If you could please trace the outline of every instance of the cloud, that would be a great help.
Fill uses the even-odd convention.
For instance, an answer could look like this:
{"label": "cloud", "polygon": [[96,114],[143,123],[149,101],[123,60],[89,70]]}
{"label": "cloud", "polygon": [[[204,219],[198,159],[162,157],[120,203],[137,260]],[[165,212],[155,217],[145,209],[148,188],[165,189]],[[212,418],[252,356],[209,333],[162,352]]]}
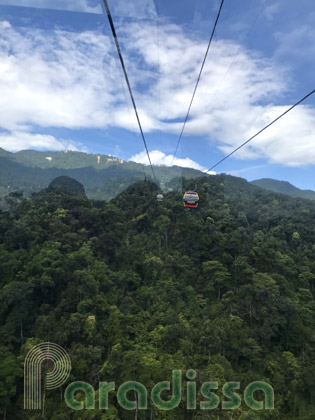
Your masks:
{"label": "cloud", "polygon": [[0,0],[0,5],[12,6],[29,7],[51,9],[70,11],[74,11],[90,13],[102,13],[102,11],[99,0],[51,0]]}
{"label": "cloud", "polygon": [[[69,11],[99,14],[103,13],[101,2],[104,0],[0,0],[0,5],[13,6],[28,7]],[[128,2],[124,0],[114,0],[109,3],[111,14],[114,16],[133,18],[144,18],[148,19],[156,18],[156,8],[153,0],[134,0]]]}
{"label": "cloud", "polygon": [[[117,127],[137,132],[138,128],[115,50],[111,38],[97,30],[74,33],[59,30],[45,31],[39,29],[13,28],[8,21],[0,23],[0,127],[12,133],[33,133],[47,127],[60,127],[72,129]],[[292,84],[286,69],[281,66],[278,60],[268,59],[229,40],[214,40],[193,105],[182,143],[190,141],[190,137],[207,137],[210,145],[226,152],[243,142],[292,104],[284,99],[286,94],[292,90]],[[159,28],[159,54],[157,48],[157,27],[147,22],[120,24],[117,29],[144,132],[160,131],[179,135],[207,44],[206,40],[187,35],[179,26],[161,21]],[[296,166],[315,163],[314,118],[314,107],[304,105],[293,111],[236,155],[241,159],[265,158],[269,161],[291,166]],[[169,164],[170,155],[156,155],[161,164]],[[181,159],[180,166],[199,165],[195,162]]]}
{"label": "cloud", "polygon": [[[213,44],[191,112],[189,121],[184,134],[192,136],[204,136],[209,138],[210,143],[226,153],[230,152],[278,116],[293,104],[284,100],[284,95],[292,90],[290,78],[285,68],[280,66],[278,62],[263,57],[252,51],[245,50],[235,43],[220,39]],[[162,105],[160,129],[179,134],[182,123],[172,122],[177,118],[184,119],[199,67],[196,63],[200,62],[205,46],[202,42],[190,39],[175,25],[167,25],[168,30],[161,34],[160,67],[161,81],[155,84],[148,82],[148,91],[140,104],[140,109],[151,115],[157,115],[157,102],[155,98],[160,96]],[[315,163],[315,108],[310,106],[301,105],[258,137],[247,147],[238,152],[235,157],[246,159],[266,158],[270,162],[291,166],[301,166]],[[143,25],[137,39],[130,38],[129,48],[142,55],[147,66],[157,67],[157,55],[154,50],[154,41]],[[156,121],[149,126],[145,126],[147,130],[155,129]],[[226,70],[232,61],[233,65],[228,74]],[[281,102],[285,104],[277,106],[274,102]],[[184,137],[182,141],[190,141]]]}
{"label": "cloud", "polygon": [[[315,163],[315,108],[308,106],[302,105],[293,110],[256,138],[252,142],[249,147],[242,149],[239,153],[239,157],[248,159],[249,158],[263,157],[267,158],[269,162],[295,167],[310,165]],[[289,105],[285,106],[277,106],[271,107],[262,114],[257,120],[252,130],[253,135],[255,130],[258,131],[258,127],[262,127],[288,109]],[[231,151],[229,147],[221,147],[226,152]],[[232,147],[239,145],[235,141]]]}
{"label": "cloud", "polygon": [[268,165],[257,165],[249,167],[234,170],[228,171],[227,174],[234,176],[241,176],[241,174],[248,172],[257,171],[258,169],[267,168],[268,168]]}
{"label": "cloud", "polygon": [[[314,66],[315,44],[315,29],[313,24],[305,24],[297,27],[292,30],[285,33],[279,32],[275,33],[275,37],[279,44],[276,50],[274,55],[275,59],[279,60],[285,60],[285,61],[289,59],[293,66],[301,64],[305,65],[305,62],[312,63]],[[313,21],[315,17],[315,14],[313,14]]]}
{"label": "cloud", "polygon": [[268,19],[266,20],[270,21],[274,20],[275,16],[280,12],[280,3],[278,3],[276,2],[266,7],[263,14]]}
{"label": "cloud", "polygon": [[119,0],[114,1],[109,4],[112,16],[128,17],[137,18],[137,19],[142,18],[156,18],[156,9],[153,0],[135,0],[131,1]]}
{"label": "cloud", "polygon": [[[153,165],[171,166],[173,159],[173,155],[168,155],[158,150],[154,150],[150,152],[150,158]],[[201,171],[206,171],[206,168],[200,165],[196,162],[187,157],[183,159],[175,157],[173,165],[188,168],[192,168]],[[128,160],[147,165],[149,164],[147,155],[145,150],[131,157],[131,158]]]}
{"label": "cloud", "polygon": [[[121,83],[116,75],[111,72],[111,64],[113,57],[110,52],[111,46],[108,38],[97,32],[71,33],[73,32],[56,31],[49,33],[36,29],[22,29],[18,31],[11,27],[8,22],[2,22],[0,28],[1,32],[0,51],[0,126],[5,129],[12,130],[19,129],[19,125],[34,125],[43,127],[88,128],[105,127],[109,125],[111,120],[109,111],[114,108],[118,111],[125,97],[118,90]],[[107,68],[106,74],[102,69]]]}
{"label": "cloud", "polygon": [[70,140],[58,139],[50,135],[34,134],[26,132],[13,132],[11,133],[0,133],[0,147],[4,149],[9,151],[14,152],[21,150],[37,148],[43,150],[49,150],[62,151],[60,150],[86,151],[86,148]]}

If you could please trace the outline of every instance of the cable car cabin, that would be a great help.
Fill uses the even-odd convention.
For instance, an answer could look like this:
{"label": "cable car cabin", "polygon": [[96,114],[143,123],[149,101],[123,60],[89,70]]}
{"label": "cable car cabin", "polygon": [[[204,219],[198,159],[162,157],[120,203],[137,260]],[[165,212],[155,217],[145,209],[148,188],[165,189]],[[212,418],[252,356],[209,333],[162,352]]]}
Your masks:
{"label": "cable car cabin", "polygon": [[160,202],[163,201],[163,197],[164,198],[162,194],[158,194],[157,196],[157,200]]}
{"label": "cable car cabin", "polygon": [[199,196],[197,192],[192,191],[188,191],[184,193],[183,200],[184,206],[187,207],[196,208],[198,205],[199,200]]}

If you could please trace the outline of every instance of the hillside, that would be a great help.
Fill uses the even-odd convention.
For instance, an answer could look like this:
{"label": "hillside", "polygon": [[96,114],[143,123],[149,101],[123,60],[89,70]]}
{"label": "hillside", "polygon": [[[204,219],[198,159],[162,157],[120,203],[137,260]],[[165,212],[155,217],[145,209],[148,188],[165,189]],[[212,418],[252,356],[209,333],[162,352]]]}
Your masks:
{"label": "hillside", "polygon": [[315,200],[315,191],[309,190],[302,190],[294,186],[290,183],[286,181],[282,181],[266,178],[261,179],[250,182],[255,185],[270,191],[277,192],[288,195],[292,197],[298,197],[308,199]]}
{"label": "hillside", "polygon": [[141,382],[151,391],[153,384],[171,379],[172,369],[183,369],[183,387],[187,382],[185,373],[189,368],[197,371],[197,392],[200,400],[200,382],[217,381],[219,385],[218,395],[222,398],[221,388],[226,381],[241,382],[240,397],[248,383],[261,380],[271,384],[275,392],[275,410],[250,411],[243,401],[240,407],[232,412],[217,407],[207,411],[186,409],[186,390],[179,406],[171,412],[163,412],[150,405],[147,410],[136,412],[122,409],[112,393],[108,410],[69,410],[62,399],[62,389],[47,391],[45,395],[45,418],[55,420],[203,419],[240,420],[310,420],[314,418],[315,330],[315,203],[265,191],[239,178],[221,175],[184,181],[184,189],[196,188],[201,196],[198,209],[184,209],[180,192],[166,193],[163,202],[156,201],[158,187],[150,182],[136,182],[108,203],[92,202],[82,195],[71,196],[57,190],[25,200],[11,213],[0,212],[0,343],[0,413],[6,413],[6,420],[36,420],[43,417],[40,411],[23,412],[23,361],[28,350],[36,343],[50,341],[64,347],[70,355],[72,366],[70,382],[80,380],[90,384],[97,390],[99,381],[114,381],[117,386],[128,380]]}
{"label": "hillside", "polygon": [[[67,176],[73,178],[82,183],[89,198],[108,201],[137,180],[143,180],[145,176],[150,180],[152,176],[151,168],[134,162],[127,162],[111,156],[90,154],[70,151],[62,152],[41,152],[29,150],[11,153],[0,148],[0,209],[4,201],[4,197],[15,191],[22,191],[26,197],[47,187],[52,180],[59,176]],[[200,172],[192,169],[177,167],[170,167],[155,166],[155,173],[162,189],[166,192],[168,188],[177,189],[181,187],[181,177],[193,178],[199,176]]]}

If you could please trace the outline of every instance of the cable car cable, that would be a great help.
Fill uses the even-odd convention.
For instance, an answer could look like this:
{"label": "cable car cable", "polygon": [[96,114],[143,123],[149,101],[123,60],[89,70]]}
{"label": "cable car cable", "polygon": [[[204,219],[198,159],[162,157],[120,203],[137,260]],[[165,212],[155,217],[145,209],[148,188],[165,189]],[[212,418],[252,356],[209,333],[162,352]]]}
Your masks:
{"label": "cable car cable", "polygon": [[[159,112],[159,122],[161,119],[161,85],[160,81],[161,77],[161,70],[160,49],[160,39],[159,18],[159,11],[160,7],[159,4],[159,0],[157,0],[156,7],[157,18],[156,21],[156,30],[157,48],[157,52],[158,66],[157,70],[158,92]],[[159,127],[159,137],[161,143],[161,127]]]}
{"label": "cable car cable", "polygon": [[227,75],[233,66],[241,49],[245,44],[246,41],[254,27],[260,16],[266,8],[267,6],[267,1],[269,0],[264,0],[264,1],[247,32],[240,45],[239,46],[237,51],[232,58],[231,62],[220,83],[217,87],[213,95],[208,104],[208,106],[212,103],[213,103],[217,96],[218,92],[219,91],[227,76]]}
{"label": "cable car cable", "polygon": [[239,146],[206,171],[206,173],[210,171],[216,167],[247,144],[264,131],[289,112],[304,101],[313,94],[315,93],[315,89],[314,89],[293,105],[271,122],[253,136]]}
{"label": "cable car cable", "polygon": [[217,25],[222,9],[225,0],[221,0],[221,2],[217,15],[211,35],[208,44],[204,58],[201,67],[197,80],[193,93],[188,109],[183,125],[177,144],[175,151],[173,155],[171,166],[173,165],[175,157],[177,153],[180,142],[184,131],[192,105],[195,96],[200,80],[201,76],[210,48],[212,41]]}
{"label": "cable car cable", "polygon": [[149,153],[147,145],[142,127],[137,109],[135,101],[129,80],[127,72],[124,61],[122,55],[115,28],[107,0],[104,0],[104,4],[109,22],[116,47],[117,51],[123,71],[128,88],[138,124],[144,145],[155,182],[157,183],[157,181]]}

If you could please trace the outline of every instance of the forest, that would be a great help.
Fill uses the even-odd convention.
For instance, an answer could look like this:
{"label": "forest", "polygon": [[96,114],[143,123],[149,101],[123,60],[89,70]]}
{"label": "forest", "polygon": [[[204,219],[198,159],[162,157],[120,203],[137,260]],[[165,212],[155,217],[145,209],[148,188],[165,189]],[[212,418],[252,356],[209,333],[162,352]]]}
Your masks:
{"label": "forest", "polygon": [[[9,210],[0,213],[0,419],[7,420],[143,420],[209,419],[214,420],[313,420],[315,415],[315,202],[266,191],[242,179],[226,175],[217,175],[192,179],[180,179],[184,190],[197,190],[201,199],[197,209],[184,208],[181,191],[165,193],[163,202],[157,202],[158,186],[148,181],[135,182],[109,202],[88,199],[78,181],[69,181],[71,188],[49,188],[28,198],[13,194],[7,199]],[[275,395],[275,410],[250,410],[243,401],[239,409],[187,410],[184,392],[180,406],[171,411],[163,411],[149,404],[147,410],[124,411],[110,395],[108,410],[72,410],[66,406],[63,395],[65,388],[45,391],[42,410],[23,410],[23,366],[26,354],[34,345],[48,341],[62,346],[70,355],[72,367],[69,382],[84,381],[95,387],[97,400],[99,381],[113,381],[118,385],[130,380],[144,384],[149,391],[158,381],[171,380],[172,370],[196,370],[197,387],[209,380],[219,382],[218,396],[222,397],[222,386],[227,382],[241,382],[240,396],[246,386],[254,381],[264,381],[273,387]]]}
{"label": "forest", "polygon": [[[151,167],[130,161],[126,161],[110,155],[95,154],[72,151],[63,151],[59,152],[47,151],[24,150],[12,153],[0,148],[0,210],[7,210],[5,198],[9,194],[17,191],[22,192],[26,198],[47,187],[52,180],[59,176],[67,176],[75,179],[83,184],[87,195],[91,199],[109,201],[136,181],[142,180],[146,176],[149,180],[152,175]],[[173,189],[178,189],[178,177],[194,178],[201,176],[203,172],[190,168],[184,168],[177,166],[168,167],[156,165],[154,170],[157,178],[164,190]]]}

